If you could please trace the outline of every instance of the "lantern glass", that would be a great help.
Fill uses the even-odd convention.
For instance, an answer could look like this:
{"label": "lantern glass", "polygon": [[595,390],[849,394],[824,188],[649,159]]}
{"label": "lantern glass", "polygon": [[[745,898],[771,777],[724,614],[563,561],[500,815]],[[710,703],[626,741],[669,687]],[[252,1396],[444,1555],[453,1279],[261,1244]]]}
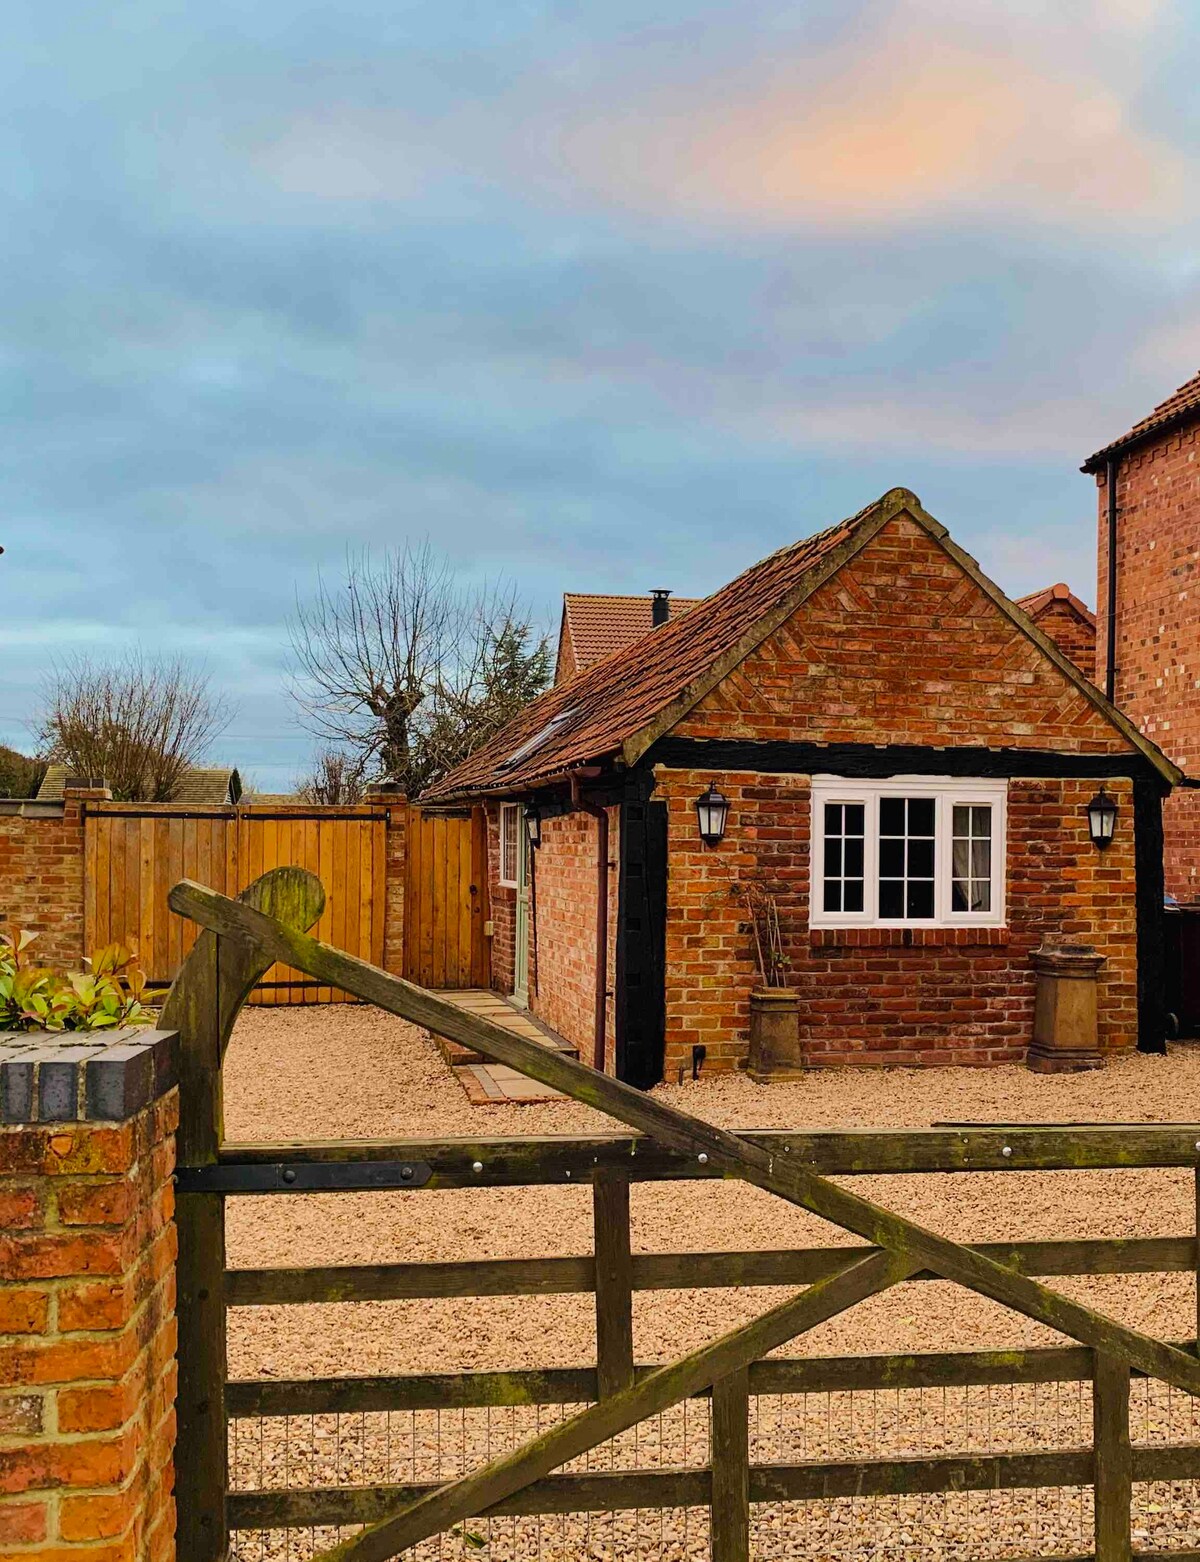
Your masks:
{"label": "lantern glass", "polygon": [[718,844],[724,837],[730,802],[719,791],[713,782],[709,786],[695,801],[699,833],[705,844],[711,846]]}
{"label": "lantern glass", "polygon": [[1102,787],[1087,805],[1090,837],[1097,848],[1103,849],[1109,845],[1113,838],[1118,810],[1116,804]]}
{"label": "lantern glass", "polygon": [[528,839],[530,846],[535,849],[541,845],[541,818],[540,811],[535,807],[530,807],[525,810],[525,822]]}

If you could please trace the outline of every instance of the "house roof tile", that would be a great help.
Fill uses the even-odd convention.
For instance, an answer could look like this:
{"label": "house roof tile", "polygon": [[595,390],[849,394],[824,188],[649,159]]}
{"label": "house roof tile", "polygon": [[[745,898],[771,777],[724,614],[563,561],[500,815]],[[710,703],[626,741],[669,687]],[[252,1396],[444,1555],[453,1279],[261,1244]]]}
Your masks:
{"label": "house roof tile", "polygon": [[[620,595],[577,593],[564,593],[562,635],[569,642],[576,673],[639,639],[652,630],[652,601],[649,595]],[[671,597],[669,621],[692,608],[702,599]]]}
{"label": "house roof tile", "polygon": [[738,642],[768,612],[787,598],[808,575],[878,510],[880,500],[813,537],[789,545],[750,567],[721,590],[538,698],[491,741],[425,792],[423,801],[476,793],[520,790],[612,754],[648,724]]}
{"label": "house roof tile", "polygon": [[1123,435],[1091,455],[1080,468],[1085,472],[1095,472],[1104,462],[1124,449],[1174,425],[1200,417],[1200,373],[1197,373],[1162,402],[1148,415]]}
{"label": "house roof tile", "polygon": [[423,793],[422,802],[487,795],[518,795],[575,770],[620,755],[632,764],[698,700],[895,515],[906,514],[932,534],[999,609],[1010,617],[1173,787],[1183,773],[1090,683],[1059,647],[994,586],[909,490],[897,487],[845,521],[771,554],[685,613],[554,688],[529,705],[501,733]]}
{"label": "house roof tile", "polygon": [[1030,617],[1036,620],[1042,612],[1054,602],[1066,601],[1080,618],[1094,628],[1096,623],[1095,613],[1062,582],[1015,600],[1018,606]]}

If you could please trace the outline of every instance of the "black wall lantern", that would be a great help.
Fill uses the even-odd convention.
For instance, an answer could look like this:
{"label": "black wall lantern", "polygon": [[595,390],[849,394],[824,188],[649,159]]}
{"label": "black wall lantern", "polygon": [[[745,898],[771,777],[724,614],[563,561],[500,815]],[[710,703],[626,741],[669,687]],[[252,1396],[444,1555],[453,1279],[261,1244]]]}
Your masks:
{"label": "black wall lantern", "polygon": [[1090,838],[1098,849],[1103,850],[1110,844],[1113,838],[1118,809],[1116,804],[1102,787],[1087,805]]}
{"label": "black wall lantern", "polygon": [[699,832],[703,842],[709,847],[718,845],[724,837],[730,802],[718,791],[714,781],[708,787],[695,801]]}
{"label": "black wall lantern", "polygon": [[541,817],[540,810],[535,806],[528,806],[525,810],[524,816],[526,829],[529,843],[532,848],[538,848],[541,843]]}

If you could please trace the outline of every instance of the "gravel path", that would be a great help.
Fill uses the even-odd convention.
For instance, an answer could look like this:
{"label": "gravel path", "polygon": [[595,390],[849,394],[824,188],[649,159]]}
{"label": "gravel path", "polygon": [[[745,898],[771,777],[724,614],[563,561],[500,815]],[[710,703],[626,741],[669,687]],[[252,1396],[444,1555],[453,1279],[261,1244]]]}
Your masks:
{"label": "gravel path", "polygon": [[[472,1108],[425,1034],[391,1016],[348,1006],[244,1012],[231,1042],[226,1069],[226,1133],[231,1139],[552,1134],[610,1130],[612,1122],[572,1102]],[[1061,1121],[1156,1121],[1200,1118],[1200,1049],[1176,1048],[1168,1058],[1132,1056],[1098,1073],[1046,1078],[1018,1068],[828,1072],[765,1088],[741,1076],[659,1088],[661,1097],[711,1121],[734,1127],[924,1126],[938,1120]],[[291,1376],[569,1365],[595,1360],[591,1305],[585,1296],[237,1309],[230,1325],[230,1374]],[[591,1251],[589,1191],[566,1187],[232,1200],[229,1206],[229,1261],[234,1267],[582,1254]],[[856,1177],[854,1189],[960,1240],[1180,1235],[1194,1229],[1193,1185],[1190,1172],[1132,1171]],[[641,1252],[832,1245],[857,1240],[754,1189],[734,1183],[639,1184],[632,1188],[633,1242]],[[950,1285],[925,1283],[895,1289],[792,1344],[783,1354],[840,1354],[1051,1343],[1052,1332]],[[635,1348],[639,1361],[668,1360],[766,1308],[785,1292],[750,1287],[743,1290],[648,1293],[635,1299]],[[1086,1538],[1085,1498],[1077,1493],[1065,1528],[1060,1493],[980,1496],[965,1528],[950,1516],[955,1499],[931,1499],[951,1534],[968,1535],[962,1555],[1012,1554],[1018,1542],[1070,1549]],[[1194,1332],[1194,1287],[1186,1275],[1063,1280],[1059,1286],[1147,1332],[1171,1338]],[[832,1457],[982,1447],[969,1433],[970,1402],[947,1404],[938,1395],[938,1413],[916,1433],[908,1406],[901,1441],[880,1434],[878,1399],[869,1436],[851,1396],[843,1396],[837,1426],[824,1395],[820,1412]],[[685,1543],[681,1526],[657,1542],[587,1539],[572,1529],[561,1555],[705,1555],[700,1518]],[[858,1555],[838,1504],[822,1504],[820,1520],[842,1538],[793,1546],[786,1526],[755,1548],[757,1557]],[[925,1555],[914,1538],[939,1528],[924,1500],[910,1511],[897,1503],[887,1542],[875,1532],[870,1555]],[[991,1429],[989,1447],[1053,1445],[1048,1406],[1014,1401],[1007,1433]],[[1087,1442],[1089,1404],[1073,1390],[1064,1425],[1063,1443]],[[465,1428],[462,1448],[480,1452],[485,1435],[495,1450],[500,1428]],[[515,1524],[512,1545],[492,1555],[557,1555],[539,1534],[539,1549],[519,1550]],[[685,1439],[669,1438],[671,1459],[703,1462]],[[1179,1513],[1179,1493],[1148,1503],[1151,1512]],[[359,1479],[388,1479],[358,1453]],[[783,1433],[775,1427],[761,1454],[771,1459]],[[757,1518],[764,1535],[779,1516],[765,1510]],[[938,1556],[961,1554],[948,1537]],[[1187,1544],[1196,1512],[1188,1496]],[[1155,1544],[1179,1541],[1154,1529]],[[809,1439],[806,1457],[826,1457]],[[783,1457],[802,1456],[792,1439]]]}

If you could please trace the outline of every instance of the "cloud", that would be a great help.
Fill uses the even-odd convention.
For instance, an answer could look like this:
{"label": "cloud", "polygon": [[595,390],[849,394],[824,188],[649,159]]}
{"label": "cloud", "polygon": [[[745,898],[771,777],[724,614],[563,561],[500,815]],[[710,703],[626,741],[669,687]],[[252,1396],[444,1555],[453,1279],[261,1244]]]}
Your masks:
{"label": "cloud", "polygon": [[678,38],[608,41],[578,72],[515,72],[505,87],[422,114],[406,106],[345,103],[293,115],[250,154],[256,170],[281,190],[344,204],[410,202],[431,187],[481,201],[490,187],[527,202],[582,208],[597,204],[638,217],[748,228],[894,229],[950,220],[1038,223],[1094,231],[1119,216],[1161,226],[1177,220],[1182,202],[1196,193],[1195,171],[1189,158],[1141,119],[1139,58],[1153,40],[1154,0],[1101,0],[1050,14],[986,5],[966,10],[910,0],[829,38],[792,48],[753,29],[717,60],[707,33],[681,49]]}
{"label": "cloud", "polygon": [[698,81],[667,99],[565,124],[556,146],[562,168],[586,190],[619,204],[643,210],[663,209],[756,224],[889,227],[957,216],[1030,217],[1054,225],[1093,226],[1119,214],[1166,222],[1191,181],[1191,170],[1178,152],[1133,124],[1127,103],[1103,81],[971,49],[937,37],[917,35],[847,58],[841,51],[827,74],[806,61],[786,70],[775,64],[761,83]]}
{"label": "cloud", "polygon": [[832,385],[827,396],[801,403],[756,409],[745,432],[770,430],[779,438],[790,436],[796,443],[825,450],[903,452],[922,445],[948,455],[989,457],[1020,452],[1022,459],[1054,457],[1069,463],[1078,459],[1094,432],[1094,412],[1076,397],[1044,402],[1017,397],[973,408],[951,394],[935,398],[902,394],[851,397]]}
{"label": "cloud", "polygon": [[280,690],[284,617],[319,569],[336,572],[346,544],[382,547],[428,531],[470,572],[510,574],[548,621],[562,589],[640,590],[658,578],[691,595],[896,484],[910,485],[1009,590],[1092,579],[1094,499],[1077,461],[1141,414],[1195,367],[1192,174],[1171,143],[1185,145],[1190,81],[1154,72],[1155,50],[1185,54],[1149,0],[738,0],[539,0],[522,7],[282,7],[134,8],[125,26],[69,0],[72,25],[30,11],[0,66],[12,111],[0,155],[13,195],[0,308],[0,408],[9,437],[0,485],[0,602],[7,625],[0,723],[20,739],[46,662],[70,648],[139,642],[204,658],[243,711],[222,752],[282,786],[307,745]]}

